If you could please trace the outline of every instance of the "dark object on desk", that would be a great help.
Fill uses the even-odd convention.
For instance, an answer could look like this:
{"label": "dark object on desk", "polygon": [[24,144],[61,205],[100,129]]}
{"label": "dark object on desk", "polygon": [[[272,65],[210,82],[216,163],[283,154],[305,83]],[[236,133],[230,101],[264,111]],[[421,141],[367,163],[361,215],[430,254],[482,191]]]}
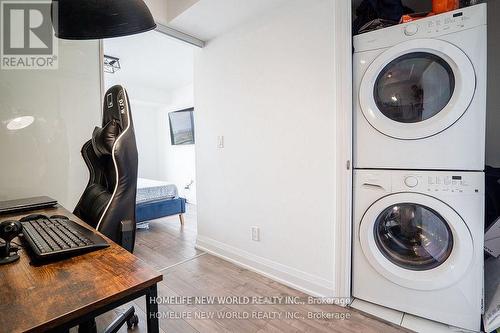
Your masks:
{"label": "dark object on desk", "polygon": [[62,258],[108,247],[109,245],[101,236],[65,217],[53,218],[49,218],[44,215],[31,215],[20,219],[22,225],[24,238],[32,250],[36,260],[45,260],[49,259]]}
{"label": "dark object on desk", "polygon": [[18,248],[11,246],[11,241],[20,234],[22,230],[22,225],[17,221],[9,220],[7,221],[2,221],[0,224],[0,239],[4,240],[5,244],[0,245],[0,265],[10,263],[16,261],[21,257],[17,254]]}
{"label": "dark object on desk", "polygon": [[5,214],[18,212],[23,211],[32,210],[55,206],[57,203],[57,201],[49,197],[45,196],[36,197],[20,199],[5,201],[0,202],[0,214]]}
{"label": "dark object on desk", "polygon": [[[135,209],[137,185],[138,156],[129,100],[126,90],[119,84],[106,91],[103,109],[103,120],[101,128],[96,127],[91,140],[84,144],[82,151],[82,155],[90,172],[90,178],[87,186],[73,213],[130,252],[134,249],[136,226],[136,214]],[[137,325],[138,318],[133,307],[117,318],[104,332],[114,332],[126,322],[129,327]],[[92,319],[81,324],[79,328],[80,332],[96,332],[95,320]]]}

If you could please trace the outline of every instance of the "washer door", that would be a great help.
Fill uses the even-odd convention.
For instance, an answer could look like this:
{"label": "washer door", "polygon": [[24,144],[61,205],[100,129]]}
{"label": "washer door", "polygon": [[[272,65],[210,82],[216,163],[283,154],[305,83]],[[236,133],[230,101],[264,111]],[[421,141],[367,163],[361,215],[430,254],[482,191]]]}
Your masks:
{"label": "washer door", "polygon": [[461,217],[450,207],[438,199],[423,194],[411,193],[399,193],[384,197],[373,204],[365,213],[360,224],[359,235],[362,250],[368,261],[376,271],[392,282],[406,288],[421,290],[433,290],[447,287],[458,281],[467,271],[473,260],[473,241],[470,231]]}
{"label": "washer door", "polygon": [[399,139],[410,140],[420,139],[436,135],[451,126],[465,113],[471,102],[475,92],[476,80],[474,68],[468,57],[458,48],[450,43],[434,39],[420,39],[404,42],[381,54],[368,68],[361,82],[359,97],[362,112],[367,121],[378,131],[388,136]]}

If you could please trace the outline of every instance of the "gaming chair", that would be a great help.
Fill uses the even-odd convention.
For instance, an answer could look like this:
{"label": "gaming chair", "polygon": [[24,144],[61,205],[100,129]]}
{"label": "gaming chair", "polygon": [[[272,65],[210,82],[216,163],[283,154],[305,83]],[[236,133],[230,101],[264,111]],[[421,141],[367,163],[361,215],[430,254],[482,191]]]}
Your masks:
{"label": "gaming chair", "polygon": [[[134,248],[136,224],[135,214],[138,165],[138,156],[129,100],[126,90],[121,85],[115,85],[106,92],[103,108],[102,127],[96,127],[93,132],[92,139],[85,143],[81,152],[84,160],[90,172],[90,179],[74,211],[75,215],[132,253]],[[112,332],[126,322],[129,327],[138,323],[133,307],[116,319],[106,331]],[[95,320],[80,325],[79,332],[95,332]]]}

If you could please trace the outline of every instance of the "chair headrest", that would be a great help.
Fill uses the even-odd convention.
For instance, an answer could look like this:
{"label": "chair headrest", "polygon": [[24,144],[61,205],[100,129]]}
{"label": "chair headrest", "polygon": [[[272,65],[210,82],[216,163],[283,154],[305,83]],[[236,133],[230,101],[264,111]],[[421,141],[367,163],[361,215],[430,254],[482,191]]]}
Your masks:
{"label": "chair headrest", "polygon": [[92,139],[92,144],[94,151],[99,158],[106,155],[111,155],[114,143],[120,134],[120,127],[116,120],[111,120],[102,128],[96,127],[93,132]]}
{"label": "chair headrest", "polygon": [[123,131],[128,127],[131,122],[129,118],[129,106],[128,97],[125,88],[120,85],[115,85],[106,91],[106,96],[103,107],[103,123],[102,128],[96,127],[94,130],[92,137],[92,146],[94,151],[99,158],[103,156],[112,154],[113,146],[116,141]]}
{"label": "chair headrest", "polygon": [[129,115],[129,109],[128,97],[126,91],[124,87],[120,85],[115,85],[107,90],[103,106],[103,120],[102,125],[103,127],[111,121],[114,120],[119,123],[118,124],[123,131],[127,127],[130,120],[128,119]]}

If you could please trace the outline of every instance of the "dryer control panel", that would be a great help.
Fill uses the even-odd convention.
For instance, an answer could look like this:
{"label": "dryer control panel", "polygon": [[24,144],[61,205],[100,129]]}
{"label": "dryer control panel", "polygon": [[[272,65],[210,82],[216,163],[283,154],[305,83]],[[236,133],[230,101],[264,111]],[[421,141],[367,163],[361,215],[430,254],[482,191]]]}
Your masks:
{"label": "dryer control panel", "polygon": [[431,34],[445,32],[449,32],[459,30],[466,28],[471,17],[467,15],[464,15],[464,11],[458,11],[458,12],[444,16],[438,15],[434,18],[431,17],[427,22],[422,22],[421,28],[424,33]]}
{"label": "dryer control panel", "polygon": [[405,41],[418,38],[435,38],[444,35],[469,29],[486,24],[487,18],[486,3],[476,5],[432,16],[411,22],[369,32],[354,36],[353,39],[353,45],[356,53],[371,50],[393,46]]}

